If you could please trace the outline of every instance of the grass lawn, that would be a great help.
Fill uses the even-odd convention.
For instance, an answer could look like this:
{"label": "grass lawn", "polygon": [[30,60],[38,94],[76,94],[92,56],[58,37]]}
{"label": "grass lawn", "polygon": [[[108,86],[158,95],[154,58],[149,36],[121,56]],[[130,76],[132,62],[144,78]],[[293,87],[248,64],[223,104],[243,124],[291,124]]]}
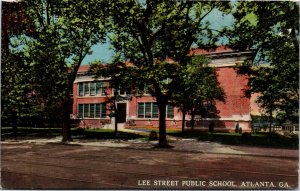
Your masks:
{"label": "grass lawn", "polygon": [[[88,139],[116,139],[115,136],[114,130],[110,129],[77,129],[77,135],[81,136],[83,136],[79,138]],[[118,139],[127,140],[131,140],[136,139],[145,138],[145,136],[133,133],[123,132],[118,132],[117,135]],[[74,133],[71,134],[75,134],[75,131]]]}
{"label": "grass lawn", "polygon": [[277,134],[273,134],[269,135],[268,133],[252,134],[250,135],[249,133],[245,134],[229,133],[215,133],[193,132],[185,132],[183,136],[180,131],[176,133],[168,133],[169,135],[186,138],[192,138],[196,139],[200,141],[205,141],[218,142],[223,144],[232,145],[238,145],[253,146],[262,147],[283,148],[298,149],[299,140],[297,136],[288,137]]}
{"label": "grass lawn", "polygon": [[[143,126],[131,126],[133,127],[129,127],[128,129],[137,130],[146,132],[150,132],[153,131],[159,133],[159,128],[154,126],[155,127]],[[177,128],[167,127],[166,132],[169,133],[180,133],[181,131],[181,129]]]}
{"label": "grass lawn", "polygon": [[[180,131],[171,129],[167,130],[167,134],[173,136],[177,137],[190,138],[196,139],[200,141],[205,141],[218,142],[223,144],[232,145],[259,146],[260,147],[285,148],[298,149],[299,140],[297,136],[288,137],[276,134],[271,134],[271,136],[267,134],[251,134],[223,133],[215,133],[193,132],[187,131],[182,135]],[[75,139],[96,139],[100,140],[111,139],[116,139],[115,137],[114,130],[108,129],[82,129],[72,128],[71,131],[72,137]],[[22,138],[26,137],[35,138],[53,138],[62,135],[62,128],[44,128],[22,127],[18,127],[18,137]],[[147,133],[144,135],[126,132],[118,132],[118,139],[125,140],[131,140],[135,139],[142,140],[148,140]],[[1,127],[1,138],[12,138],[12,127]],[[147,129],[147,132],[156,131],[158,136],[158,128],[151,129]]]}
{"label": "grass lawn", "polygon": [[[18,137],[43,138],[52,138],[63,135],[62,134],[62,129],[60,128],[45,128],[25,127],[18,127]],[[73,137],[73,138],[80,139],[115,139],[115,137],[114,130],[108,129],[83,129],[71,128],[71,133]],[[145,138],[145,136],[132,133],[122,132],[118,132],[118,139],[127,140],[142,138]],[[10,127],[2,127],[1,130],[1,138],[12,138],[12,128]]]}
{"label": "grass lawn", "polygon": [[[34,137],[53,137],[60,136],[62,131],[62,129],[60,128],[44,128],[26,127],[18,127],[18,137],[23,137],[27,136]],[[1,127],[1,137],[3,138],[7,138],[12,137],[12,128],[10,127]]]}

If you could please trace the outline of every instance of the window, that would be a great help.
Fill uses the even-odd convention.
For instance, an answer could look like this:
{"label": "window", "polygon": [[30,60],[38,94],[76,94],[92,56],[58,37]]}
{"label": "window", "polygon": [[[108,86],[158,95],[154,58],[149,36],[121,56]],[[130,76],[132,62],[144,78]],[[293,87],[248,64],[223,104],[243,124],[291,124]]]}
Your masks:
{"label": "window", "polygon": [[78,95],[81,96],[93,96],[98,95],[105,96],[106,94],[106,82],[81,82],[79,83],[78,84]]}
{"label": "window", "polygon": [[153,103],[145,103],[145,118],[152,118],[152,107]]}
{"label": "window", "polygon": [[95,116],[95,104],[90,104],[89,118],[94,118]]}
{"label": "window", "polygon": [[96,94],[98,95],[105,96],[106,94],[106,82],[96,82]]}
{"label": "window", "polygon": [[91,82],[90,85],[90,95],[93,96],[96,94],[96,83],[95,82]]}
{"label": "window", "polygon": [[95,116],[96,118],[100,118],[101,116],[101,109],[100,104],[96,104],[95,106],[96,106],[95,112]]}
{"label": "window", "polygon": [[167,105],[166,114],[167,118],[174,118],[174,107],[169,105]]}
{"label": "window", "polygon": [[[148,102],[144,103],[144,102],[142,103],[138,103],[138,118],[157,118],[159,117],[158,113],[159,113],[158,105],[156,103]],[[166,108],[166,117],[169,118],[174,118],[174,107],[168,105]]]}
{"label": "window", "polygon": [[81,119],[83,115],[83,104],[79,104],[78,107],[78,115]]}
{"label": "window", "polygon": [[79,96],[83,96],[83,83],[79,83],[78,86],[78,94]]}
{"label": "window", "polygon": [[159,111],[158,106],[156,103],[154,103],[152,109],[152,117],[154,118],[158,118],[159,116],[158,115]]}
{"label": "window", "polygon": [[114,91],[114,95],[119,95],[123,96],[128,95],[131,93],[130,88],[125,88],[123,87],[119,88],[121,87],[117,88],[114,88],[113,93]]}
{"label": "window", "polygon": [[[101,107],[100,108],[101,118],[105,118],[106,116],[106,104],[102,104],[100,105]],[[99,105],[99,104],[98,103],[98,105]]]}
{"label": "window", "polygon": [[145,115],[144,108],[144,103],[138,103],[138,118],[144,118],[144,113]]}
{"label": "window", "polygon": [[89,83],[84,83],[84,96],[89,95],[89,91],[90,93],[89,88]]}
{"label": "window", "polygon": [[106,104],[104,103],[100,103],[98,104],[78,104],[78,116],[81,118],[106,118]]}
{"label": "window", "polygon": [[84,104],[84,108],[83,113],[84,118],[88,118],[89,116],[89,104]]}

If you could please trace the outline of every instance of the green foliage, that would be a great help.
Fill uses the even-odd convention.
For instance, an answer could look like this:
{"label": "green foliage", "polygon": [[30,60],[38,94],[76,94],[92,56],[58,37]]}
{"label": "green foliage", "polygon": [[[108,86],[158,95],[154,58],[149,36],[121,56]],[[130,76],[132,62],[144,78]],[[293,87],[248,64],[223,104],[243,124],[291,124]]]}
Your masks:
{"label": "green foliage", "polygon": [[[250,74],[248,94],[255,93],[259,93],[258,103],[263,107],[268,115],[276,115],[281,113],[281,117],[287,120],[291,120],[292,116],[298,115],[299,97],[299,6],[297,2],[292,2],[286,1],[284,2],[238,2],[236,10],[233,14],[236,20],[234,28],[230,33],[230,42],[233,47],[242,50],[249,48],[255,48],[257,53],[253,58],[254,63],[260,66],[254,67],[249,71]],[[262,68],[264,62],[270,64]]]}
{"label": "green foliage", "polygon": [[[172,92],[172,86],[176,81],[179,75],[180,65],[184,64],[186,56],[190,48],[192,43],[197,43],[200,39],[196,37],[203,31],[207,31],[211,30],[207,24],[205,26],[204,19],[213,9],[218,8],[222,10],[229,8],[229,4],[224,2],[187,2],[181,1],[177,2],[163,1],[147,1],[143,2],[127,1],[118,1],[111,4],[111,17],[113,29],[110,38],[114,48],[121,56],[120,59],[128,60],[133,63],[139,75],[138,79],[141,86],[151,87],[147,90],[154,96],[162,93],[168,97]],[[172,58],[176,63],[164,62],[167,57]],[[160,83],[167,79],[170,79],[170,83]]]}
{"label": "green foliage", "polygon": [[15,36],[19,35],[23,32],[26,33],[30,31],[30,18],[27,17],[25,13],[24,4],[22,3],[14,3],[2,2],[2,13],[1,48],[1,116],[2,124],[8,124],[12,123],[12,112],[16,110],[18,118],[23,117],[30,114],[30,110],[36,111],[31,104],[33,100],[28,94],[31,89],[32,71],[29,65],[24,61],[25,57],[24,52],[13,52],[13,53],[9,50],[10,44],[10,39]]}
{"label": "green foliage", "polygon": [[[91,48],[94,44],[104,42],[105,39],[107,18],[106,13],[107,5],[105,1],[84,1],[80,0],[70,1],[67,0],[59,1],[28,0],[23,2],[25,13],[28,18],[30,18],[30,23],[32,27],[30,33],[26,32],[22,32],[14,37],[15,41],[10,41],[10,53],[22,52],[22,62],[30,68],[30,83],[34,86],[31,90],[34,92],[35,98],[34,104],[40,109],[44,118],[59,118],[65,120],[65,124],[69,124],[69,116],[71,108],[70,93],[72,91],[73,85],[78,69],[86,55],[90,53]],[[14,76],[13,70],[7,70],[7,76]],[[64,140],[70,139],[70,136],[64,133]],[[64,132],[69,132],[69,125],[67,125]],[[28,96],[24,93],[23,96]]]}
{"label": "green foliage", "polygon": [[[217,9],[226,12],[230,10],[230,3],[218,1],[166,1],[162,0],[156,1],[136,1],[131,0],[127,1],[115,1],[111,2],[109,12],[111,24],[111,33],[109,33],[109,38],[118,57],[121,62],[128,61],[133,65],[130,76],[133,76],[135,86],[140,93],[146,92],[155,97],[159,108],[160,115],[160,130],[159,143],[162,147],[166,142],[166,138],[165,134],[166,128],[165,123],[166,105],[170,100],[180,80],[182,67],[186,64],[186,56],[190,49],[192,44],[196,44],[200,47],[210,46],[216,42],[218,35],[212,32],[209,23],[204,19],[212,10]],[[115,73],[110,73],[112,78],[116,77]],[[174,61],[165,61],[169,57]]]}
{"label": "green foliage", "polygon": [[12,110],[16,110],[20,117],[28,114],[28,109],[31,108],[31,101],[33,100],[28,97],[31,89],[31,78],[30,67],[23,62],[23,56],[20,52],[20,54],[15,54],[3,55],[2,60],[1,77],[2,75],[1,92],[1,96],[2,120],[9,119],[11,114]]}
{"label": "green foliage", "polygon": [[[241,134],[229,133],[209,133],[197,132],[193,131],[195,132],[185,132],[184,137],[187,138],[197,138],[197,140],[201,141],[205,141],[216,142],[228,145],[242,145],[249,146],[262,147],[277,148],[281,148],[298,149],[299,147],[299,138],[297,137],[290,137],[284,136],[277,134],[271,134],[271,136],[268,134],[255,134],[245,133]],[[180,133],[170,133],[170,135],[177,136],[181,137],[183,135]]]}
{"label": "green foliage", "polygon": [[189,112],[190,111],[193,115],[196,111],[203,116],[209,116],[211,112],[211,114],[216,114],[215,111],[210,111],[209,108],[206,108],[207,104],[209,104],[213,107],[215,100],[225,101],[225,94],[223,89],[219,85],[217,78],[216,73],[214,68],[208,66],[209,61],[206,57],[202,55],[187,57],[187,64],[182,69],[180,77],[181,78],[180,83],[177,84],[177,88],[173,96],[172,101],[174,105],[178,107],[183,111]]}

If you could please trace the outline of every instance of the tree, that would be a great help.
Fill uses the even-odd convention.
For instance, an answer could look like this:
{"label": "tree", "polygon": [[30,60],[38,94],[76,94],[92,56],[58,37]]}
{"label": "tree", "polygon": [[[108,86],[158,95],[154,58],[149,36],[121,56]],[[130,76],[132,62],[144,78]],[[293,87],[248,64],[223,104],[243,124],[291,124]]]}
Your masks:
{"label": "tree", "polygon": [[24,62],[25,57],[23,52],[17,51],[11,51],[9,47],[12,45],[11,42],[12,39],[19,36],[24,33],[30,34],[32,31],[32,27],[30,23],[30,18],[26,14],[23,2],[2,2],[2,13],[1,48],[1,109],[1,113],[2,125],[6,124],[11,123],[13,127],[13,132],[15,139],[17,136],[17,127],[19,119],[24,116],[28,114],[27,108],[29,108],[31,99],[28,98],[28,94],[31,87],[31,67]]}
{"label": "tree", "polygon": [[[237,49],[242,50],[249,48],[256,48],[256,53],[253,57],[253,63],[259,66],[249,68],[246,63],[246,72],[250,74],[249,85],[250,88],[248,93],[260,93],[258,103],[264,108],[271,119],[273,115],[281,112],[286,120],[298,115],[299,97],[299,8],[299,3],[287,1],[285,2],[238,2],[236,6],[236,10],[233,14],[236,20],[233,28],[230,32],[230,42],[231,46]],[[266,62],[268,65],[262,68]]]}
{"label": "tree", "polygon": [[26,109],[30,104],[30,100],[27,96],[31,86],[30,81],[30,71],[29,66],[24,64],[22,60],[22,55],[18,54],[11,54],[2,57],[2,64],[3,62],[1,73],[2,78],[1,91],[1,96],[2,120],[6,121],[8,124],[10,120],[13,125],[14,136],[16,139],[17,126],[17,122],[19,118],[24,116],[27,112]]}
{"label": "tree", "polygon": [[70,117],[72,101],[70,95],[77,72],[85,56],[90,53],[92,45],[103,42],[105,38],[106,31],[104,26],[107,21],[105,13],[106,5],[104,1],[90,1],[86,2],[81,0],[71,1],[66,0],[62,1],[44,1],[29,0],[24,2],[27,14],[32,20],[34,27],[34,33],[22,35],[18,48],[23,50],[27,58],[26,61],[36,70],[35,82],[37,86],[36,92],[44,101],[48,111],[55,103],[58,107],[61,105],[60,110],[63,116],[63,137],[62,141],[71,141],[70,124]]}
{"label": "tree", "polygon": [[196,112],[200,112],[201,111],[203,115],[207,114],[211,111],[208,111],[205,104],[214,105],[213,102],[216,100],[225,101],[225,94],[223,89],[219,85],[214,68],[208,66],[209,60],[203,55],[196,55],[194,56],[188,57],[187,65],[183,67],[182,72],[180,76],[182,78],[173,96],[172,102],[176,106],[182,111],[182,132],[184,132],[185,124],[185,117],[187,112],[191,112],[191,128],[194,129],[194,121]]}
{"label": "tree", "polygon": [[[216,40],[216,34],[209,26],[209,22],[204,20],[213,10],[218,9],[222,11],[230,11],[230,2],[207,1],[165,1],[161,0],[157,1],[135,1],[131,0],[129,1],[117,1],[111,2],[110,8],[110,18],[112,30],[109,37],[114,48],[122,57],[124,61],[128,61],[134,65],[133,70],[137,77],[138,87],[142,90],[148,91],[156,100],[159,111],[159,147],[168,147],[166,136],[166,125],[165,121],[166,115],[166,106],[171,98],[175,90],[175,84],[179,82],[180,78],[180,70],[186,63],[185,59],[192,45],[196,44],[200,47],[211,44]],[[175,62],[166,62],[166,58],[170,58]]]}

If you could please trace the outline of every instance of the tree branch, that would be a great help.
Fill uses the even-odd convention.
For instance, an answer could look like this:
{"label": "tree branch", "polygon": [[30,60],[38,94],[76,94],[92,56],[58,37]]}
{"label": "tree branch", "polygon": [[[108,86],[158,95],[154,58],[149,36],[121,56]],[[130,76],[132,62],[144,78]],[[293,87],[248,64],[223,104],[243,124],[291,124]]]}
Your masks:
{"label": "tree branch", "polygon": [[33,7],[33,8],[35,11],[40,24],[42,27],[43,31],[45,31],[46,27],[45,29],[45,25],[42,17],[38,8],[33,4],[29,1],[27,2],[29,2],[29,6]]}
{"label": "tree branch", "polygon": [[[216,7],[215,3],[207,13],[206,13],[195,22],[196,23],[195,25],[191,27],[191,29],[188,34],[189,35],[191,36],[190,41],[188,42],[186,47],[181,56],[179,60],[179,63],[182,64],[182,62],[188,53],[192,44],[194,40],[192,36],[194,34],[195,34],[198,29],[199,26],[202,20]],[[189,12],[188,10],[187,15]]]}
{"label": "tree branch", "polygon": [[134,30],[130,27],[130,29],[132,33],[134,36],[134,37],[138,43],[141,50],[143,54],[143,56],[146,62],[148,62],[148,60],[145,48],[143,46],[142,42],[140,42],[140,40],[138,36]]}

